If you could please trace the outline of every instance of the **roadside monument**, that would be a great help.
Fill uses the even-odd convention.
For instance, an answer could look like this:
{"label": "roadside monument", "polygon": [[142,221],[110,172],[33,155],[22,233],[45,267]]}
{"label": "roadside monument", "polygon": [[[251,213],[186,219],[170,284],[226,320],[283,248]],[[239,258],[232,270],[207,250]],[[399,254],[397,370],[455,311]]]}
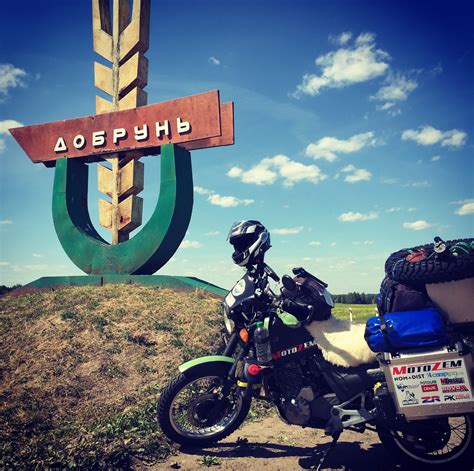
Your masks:
{"label": "roadside monument", "polygon": [[[11,133],[31,160],[55,168],[52,208],[55,229],[62,246],[69,257],[80,269],[91,276],[81,282],[77,277],[67,277],[69,281],[50,278],[38,280],[39,285],[79,283],[96,284],[111,280],[146,281],[143,276],[139,279],[134,275],[151,275],[166,264],[178,248],[188,228],[193,206],[193,182],[190,150],[234,144],[233,103],[221,103],[217,90],[175,100],[147,105],[148,61],[145,55],[149,45],[150,15],[150,0],[134,0],[131,12],[128,0],[92,0],[94,50],[102,59],[94,63],[95,86],[110,98],[96,97],[96,115],[11,129]],[[142,225],[143,200],[138,194],[143,190],[144,166],[140,157],[160,155],[161,165],[159,198],[150,219],[136,235],[130,238],[130,232]],[[111,232],[111,243],[104,240],[92,225],[87,204],[88,184],[88,166],[98,162],[98,188],[108,199],[99,199],[99,223]],[[166,283],[165,277],[155,277],[150,283]]]}

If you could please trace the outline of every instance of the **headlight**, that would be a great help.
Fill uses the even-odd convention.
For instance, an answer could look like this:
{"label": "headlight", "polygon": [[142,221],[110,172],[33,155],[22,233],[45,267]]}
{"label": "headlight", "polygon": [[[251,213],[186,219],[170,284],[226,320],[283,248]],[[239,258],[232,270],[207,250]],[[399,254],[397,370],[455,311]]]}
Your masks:
{"label": "headlight", "polygon": [[227,312],[228,314],[228,308],[227,310],[225,305],[223,311],[223,313],[224,321],[226,329],[230,335],[234,331],[235,327],[235,325],[234,321],[229,318]]}

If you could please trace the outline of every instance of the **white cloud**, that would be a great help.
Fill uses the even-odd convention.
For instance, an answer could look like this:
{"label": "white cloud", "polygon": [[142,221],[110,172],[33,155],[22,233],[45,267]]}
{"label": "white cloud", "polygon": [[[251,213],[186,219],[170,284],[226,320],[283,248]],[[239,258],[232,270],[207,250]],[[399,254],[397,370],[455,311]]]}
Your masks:
{"label": "white cloud", "polygon": [[315,142],[308,145],[306,149],[306,156],[307,156],[317,159],[324,159],[331,162],[337,159],[337,154],[341,153],[346,154],[356,152],[368,146],[374,146],[377,142],[372,131],[361,133],[353,136],[346,140],[328,136],[322,138]]}
{"label": "white cloud", "polygon": [[10,266],[11,264],[10,262],[2,261],[0,261],[0,266]]}
{"label": "white cloud", "polygon": [[455,214],[462,216],[473,214],[474,214],[474,201],[467,201],[469,202],[464,202],[455,212]]}
{"label": "white cloud", "polygon": [[321,242],[319,241],[310,241],[309,244],[311,246],[320,246],[321,244]]}
{"label": "white cloud", "polygon": [[212,56],[208,58],[208,62],[212,64],[213,65],[217,66],[220,65],[221,61],[215,57],[213,56]]}
{"label": "white cloud", "polygon": [[183,240],[183,241],[180,246],[180,248],[185,249],[191,248],[193,249],[197,249],[202,247],[204,245],[197,241],[185,240]]}
{"label": "white cloud", "polygon": [[440,143],[444,147],[460,148],[464,145],[467,139],[467,134],[463,131],[455,129],[443,132],[431,126],[426,125],[421,127],[419,131],[411,129],[405,130],[402,134],[402,140],[411,140],[421,145],[431,145]]}
{"label": "white cloud", "polygon": [[331,35],[329,36],[329,40],[334,44],[343,46],[348,43],[351,39],[352,37],[352,33],[350,32],[344,32],[336,36]]}
{"label": "white cloud", "polygon": [[473,198],[469,198],[467,199],[461,200],[450,202],[450,204],[462,204],[474,202],[474,200]]}
{"label": "white cloud", "polygon": [[208,198],[208,200],[211,204],[223,207],[235,207],[241,205],[248,205],[254,203],[254,199],[240,199],[233,196],[222,196],[218,194],[211,194]]}
{"label": "white cloud", "polygon": [[390,109],[386,112],[391,116],[394,117],[398,116],[402,114],[402,111],[398,108],[396,109]]}
{"label": "white cloud", "polygon": [[378,218],[378,213],[376,212],[370,212],[365,214],[358,212],[351,212],[353,211],[341,214],[338,218],[339,221],[344,222],[353,222],[362,221],[373,220]]}
{"label": "white cloud", "polygon": [[27,74],[25,70],[15,67],[10,64],[0,64],[0,96],[6,97],[8,95],[9,89],[24,86],[23,78],[25,78]]}
{"label": "white cloud", "polygon": [[351,38],[343,34],[339,36],[339,41],[342,39],[344,43],[338,42],[347,46],[320,56],[315,61],[316,65],[321,69],[320,75],[316,74],[305,74],[301,84],[297,85],[297,89],[294,93],[294,97],[299,97],[304,94],[312,96],[318,95],[322,89],[329,88],[340,88],[353,84],[367,81],[384,74],[387,70],[389,66],[387,62],[390,57],[385,51],[376,48],[374,35],[370,33],[364,33],[358,36],[352,45],[348,44]]}
{"label": "white cloud", "polygon": [[[2,120],[4,121],[0,121],[0,135],[8,135],[9,133],[8,129],[16,127],[20,127],[24,125],[23,124],[15,120]],[[0,154],[1,154],[5,151],[6,147],[6,143],[4,139],[0,139]],[[0,67],[1,69],[1,64]],[[0,79],[1,81],[1,76]],[[0,101],[1,103],[1,98]]]}
{"label": "white cloud", "polygon": [[400,181],[399,180],[398,178],[383,178],[382,181],[382,183],[387,184],[396,184]]}
{"label": "white cloud", "polygon": [[401,211],[401,208],[399,207],[394,207],[387,209],[386,212],[389,213],[393,213]]}
{"label": "white cloud", "polygon": [[407,229],[416,230],[423,230],[434,226],[433,225],[424,220],[416,220],[418,221],[411,222],[407,222],[403,223],[403,227]]}
{"label": "white cloud", "polygon": [[194,192],[195,192],[202,195],[208,195],[214,193],[212,190],[209,190],[205,188],[198,186],[194,186]]}
{"label": "white cloud", "polygon": [[39,253],[34,253],[31,255],[35,258],[44,258],[44,255]]}
{"label": "white cloud", "polygon": [[199,186],[194,186],[194,192],[203,195],[208,195],[208,200],[211,204],[223,207],[235,207],[239,205],[248,205],[254,203],[254,199],[240,199],[233,196],[222,196],[216,193],[212,190],[207,189]]}
{"label": "white cloud", "polygon": [[335,241],[331,242],[330,245],[329,243],[330,247],[335,247],[337,244],[337,242],[333,242]]}
{"label": "white cloud", "polygon": [[354,183],[364,181],[368,181],[371,179],[372,173],[365,169],[357,169],[354,165],[349,165],[340,170],[344,173],[349,173],[345,176],[344,181],[350,183]]}
{"label": "white cloud", "polygon": [[8,129],[17,127],[21,127],[24,125],[23,124],[15,120],[2,120],[4,121],[0,121],[0,135],[5,134],[9,134],[9,133]]}
{"label": "white cloud", "polygon": [[385,83],[376,93],[376,94],[370,97],[373,100],[384,102],[384,104],[377,107],[380,110],[387,110],[394,107],[396,102],[405,101],[408,97],[409,94],[417,88],[418,84],[414,79],[410,79],[399,73],[389,73],[385,81]]}
{"label": "white cloud", "polygon": [[436,162],[441,160],[441,156],[437,155],[435,157],[434,155],[431,159],[432,162]]}
{"label": "white cloud", "polygon": [[220,235],[220,231],[211,231],[209,232],[208,232],[204,235],[209,236],[216,236]]}
{"label": "white cloud", "polygon": [[426,180],[422,180],[424,181],[418,181],[412,182],[403,186],[411,186],[417,188],[427,188],[432,186],[432,184]]}
{"label": "white cloud", "polygon": [[270,230],[271,234],[280,235],[291,235],[298,234],[305,228],[302,226],[297,226],[299,227],[274,229]]}
{"label": "white cloud", "polygon": [[279,178],[281,178],[284,186],[289,187],[301,181],[305,181],[317,183],[326,179],[327,175],[323,174],[317,165],[307,165],[294,161],[283,155],[277,155],[270,158],[265,158],[248,170],[245,171],[238,167],[232,167],[227,173],[228,177],[239,178],[243,183],[261,185],[273,184]]}
{"label": "white cloud", "polygon": [[409,207],[407,211],[409,212],[413,212],[417,211],[417,208],[413,207]]}
{"label": "white cloud", "polygon": [[273,184],[276,180],[278,176],[277,172],[270,170],[270,166],[262,161],[261,162],[252,167],[246,171],[238,167],[234,167],[230,169],[227,175],[232,178],[239,178],[243,183],[260,185],[264,185]]}
{"label": "white cloud", "polygon": [[374,241],[372,240],[365,240],[361,241],[353,241],[352,244],[358,246],[364,245],[365,246],[373,245],[374,243]]}
{"label": "white cloud", "polygon": [[0,220],[0,225],[8,225],[13,224],[13,221],[9,220],[10,219],[6,219],[4,220]]}
{"label": "white cloud", "polygon": [[227,175],[230,177],[239,177],[243,172],[243,170],[241,168],[237,167],[233,167],[228,171]]}
{"label": "white cloud", "polygon": [[395,105],[396,104],[392,102],[388,102],[381,105],[379,105],[375,108],[378,110],[384,111],[394,107]]}

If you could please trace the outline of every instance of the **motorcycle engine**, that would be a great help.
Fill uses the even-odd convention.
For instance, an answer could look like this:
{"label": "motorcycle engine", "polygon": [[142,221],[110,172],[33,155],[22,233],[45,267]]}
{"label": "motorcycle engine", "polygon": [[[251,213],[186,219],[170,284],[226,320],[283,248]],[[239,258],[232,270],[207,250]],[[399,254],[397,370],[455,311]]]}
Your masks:
{"label": "motorcycle engine", "polygon": [[[320,397],[325,391],[320,387],[324,385],[321,375],[311,364],[311,358],[308,361],[300,363],[294,362],[286,362],[275,368],[275,381],[281,393],[279,408],[281,414],[289,423],[297,425],[305,425],[309,423],[312,418],[323,419],[320,415],[319,408]],[[326,416],[326,410],[323,415]]]}

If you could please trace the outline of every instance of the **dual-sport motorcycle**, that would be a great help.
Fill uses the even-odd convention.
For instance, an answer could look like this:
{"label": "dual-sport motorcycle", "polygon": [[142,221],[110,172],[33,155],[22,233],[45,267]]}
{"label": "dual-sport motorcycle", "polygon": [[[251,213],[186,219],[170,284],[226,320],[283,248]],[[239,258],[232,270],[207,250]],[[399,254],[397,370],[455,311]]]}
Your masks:
{"label": "dual-sport motorcycle", "polygon": [[[363,433],[368,429],[375,429],[381,441],[390,453],[390,463],[421,468],[473,469],[473,409],[444,408],[437,403],[430,406],[436,408],[436,413],[412,415],[401,413],[396,403],[395,386],[403,391],[408,399],[414,400],[413,383],[420,374],[408,378],[406,366],[398,366],[398,379],[407,379],[394,385],[394,378],[388,378],[391,364],[386,355],[378,355],[378,361],[351,367],[336,366],[325,359],[314,338],[305,327],[310,325],[314,328],[330,317],[334,305],[326,284],[302,268],[293,268],[294,278],[284,275],[279,293],[270,288],[269,278],[280,283],[280,278],[264,261],[264,254],[270,246],[270,235],[258,221],[244,221],[233,224],[229,238],[235,249],[233,258],[236,263],[246,268],[246,272],[226,296],[223,306],[225,327],[230,336],[223,353],[195,359],[179,366],[180,373],[162,392],[157,409],[159,423],[166,436],[183,445],[203,447],[225,438],[237,429],[246,418],[253,400],[262,400],[275,405],[282,420],[287,424],[322,429],[334,440],[318,457],[320,467],[344,430],[348,429]],[[447,349],[452,358],[472,356],[472,344],[463,343],[462,339]],[[446,389],[462,391],[466,382],[473,393],[468,378],[448,378]],[[434,387],[432,381],[421,388],[428,391]],[[426,371],[426,366],[418,366],[418,371]],[[459,365],[454,361],[443,366]],[[427,397],[438,397],[431,392]]]}

